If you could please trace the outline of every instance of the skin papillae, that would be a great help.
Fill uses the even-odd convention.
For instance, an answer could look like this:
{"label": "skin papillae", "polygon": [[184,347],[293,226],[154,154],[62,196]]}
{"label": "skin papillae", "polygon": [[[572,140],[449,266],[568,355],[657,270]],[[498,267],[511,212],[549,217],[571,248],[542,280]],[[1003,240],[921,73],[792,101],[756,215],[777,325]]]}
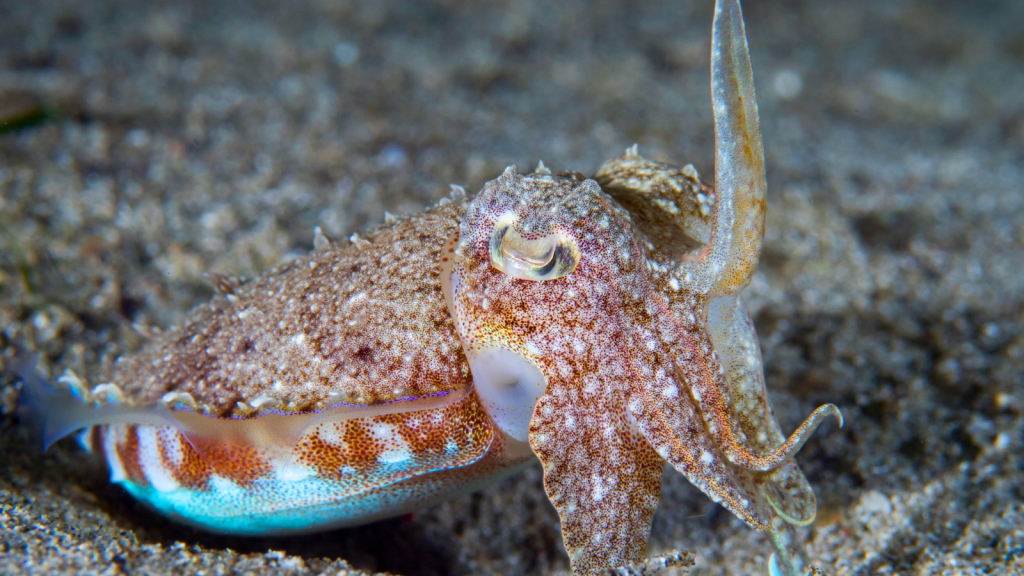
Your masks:
{"label": "skin papillae", "polygon": [[245,283],[217,278],[221,295],[117,365],[112,382],[91,389],[68,377],[73,395],[58,393],[37,377],[25,373],[27,397],[44,415],[46,443],[81,429],[83,444],[108,459],[112,480],[166,515],[208,530],[240,534],[293,533],[359,524],[421,508],[481,487],[540,458],[545,490],[557,512],[574,574],[589,574],[643,560],[665,461],[747,524],[770,535],[777,551],[772,569],[795,575],[803,564],[791,528],[814,521],[814,494],[793,457],[824,417],[840,413],[832,404],[819,408],[788,438],[782,434],[768,403],[756,333],[739,293],[756,269],[764,231],[766,189],[763,154],[748,51],[739,3],[722,0],[716,3],[712,52],[712,95],[716,132],[715,188],[702,184],[692,167],[681,169],[643,159],[634,148],[599,168],[593,179],[543,168],[524,176],[511,167],[468,202],[460,193],[427,211],[339,245],[318,236],[314,253]]}

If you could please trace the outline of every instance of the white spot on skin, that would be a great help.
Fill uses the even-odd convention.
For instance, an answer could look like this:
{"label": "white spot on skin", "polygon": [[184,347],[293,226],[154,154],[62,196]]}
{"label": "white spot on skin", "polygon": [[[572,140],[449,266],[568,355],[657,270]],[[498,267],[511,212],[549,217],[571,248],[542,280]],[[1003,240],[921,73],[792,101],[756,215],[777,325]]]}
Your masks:
{"label": "white spot on skin", "polygon": [[212,492],[219,495],[223,499],[234,500],[244,496],[244,490],[232,481],[221,476],[217,475],[212,475],[209,480]]}
{"label": "white spot on skin", "polygon": [[572,347],[576,354],[581,354],[585,351],[586,347],[585,342],[581,339],[574,339],[572,343]]}
{"label": "white spot on skin", "polygon": [[341,426],[331,423],[325,423],[317,426],[306,433],[303,437],[307,438],[317,437],[321,441],[332,446],[338,447],[340,449],[345,449],[347,444],[344,440],[344,430]]}
{"label": "white spot on skin", "polygon": [[377,440],[384,441],[390,441],[392,438],[394,426],[392,425],[380,423],[370,425],[370,431]]}
{"label": "white spot on skin", "polygon": [[536,357],[541,355],[541,351],[539,347],[532,341],[528,341],[526,344],[527,350],[531,355]]}
{"label": "white spot on skin", "polygon": [[706,450],[702,450],[700,458],[701,463],[707,466],[714,462],[714,456],[710,452]]}
{"label": "white spot on skin", "polygon": [[183,464],[184,460],[184,452],[181,445],[182,437],[178,434],[173,432],[168,435],[164,443],[164,453],[169,456],[174,466],[179,466]]}
{"label": "white spot on skin", "polygon": [[295,482],[305,480],[314,476],[314,471],[307,466],[293,463],[275,463],[272,467],[275,478],[280,481],[285,482]]}
{"label": "white spot on skin", "polygon": [[594,501],[599,501],[603,500],[610,490],[610,483],[601,478],[600,476],[596,474],[592,476],[593,489],[592,487],[592,497]]}
{"label": "white spot on skin", "polygon": [[383,464],[393,464],[405,461],[411,458],[413,456],[407,448],[397,448],[399,449],[394,449],[382,451],[377,457],[377,461]]}
{"label": "white spot on skin", "polygon": [[379,423],[370,425],[370,431],[373,436],[387,446],[377,457],[378,462],[385,464],[394,464],[410,459],[412,455],[407,442],[399,434],[395,433],[393,425]]}

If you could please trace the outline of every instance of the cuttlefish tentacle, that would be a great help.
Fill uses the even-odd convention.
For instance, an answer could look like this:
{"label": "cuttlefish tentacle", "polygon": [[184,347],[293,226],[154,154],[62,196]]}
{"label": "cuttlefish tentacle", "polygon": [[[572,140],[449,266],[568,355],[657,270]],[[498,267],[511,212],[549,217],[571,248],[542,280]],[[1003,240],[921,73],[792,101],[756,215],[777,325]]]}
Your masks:
{"label": "cuttlefish tentacle", "polygon": [[[766,454],[759,454],[746,447],[737,435],[730,403],[730,391],[726,374],[705,327],[708,323],[708,305],[700,296],[683,295],[675,307],[670,302],[657,298],[648,298],[648,317],[659,323],[659,340],[673,343],[677,355],[668,372],[660,375],[665,382],[647,381],[644,386],[653,396],[671,394],[673,389],[682,394],[687,391],[702,414],[709,432],[729,460],[743,468],[755,471],[769,471],[777,468],[797,453],[824,419],[829,416],[836,416],[842,426],[842,415],[836,406],[828,403],[816,409],[784,443]],[[638,251],[643,249],[634,241],[634,249]]]}
{"label": "cuttlefish tentacle", "polygon": [[771,471],[776,469],[798,452],[825,418],[832,416],[837,418],[841,427],[844,419],[836,405],[826,404],[813,411],[789,437],[784,443],[765,455],[758,455],[746,448],[739,440],[733,425],[728,401],[722,392],[727,386],[724,374],[720,371],[714,358],[708,355],[703,358],[705,365],[677,365],[677,369],[681,372],[685,369],[685,379],[690,385],[690,392],[697,401],[708,424],[709,431],[720,443],[721,448],[730,461],[744,468],[755,471]]}
{"label": "cuttlefish tentacle", "polygon": [[[826,417],[835,416],[842,423],[841,413],[835,405],[827,404],[818,408],[779,446],[763,454],[755,452],[741,442],[734,424],[734,416],[730,404],[730,391],[726,374],[715,352],[703,343],[709,336],[702,334],[695,335],[684,330],[678,337],[683,352],[674,366],[676,374],[685,384],[706,422],[708,430],[730,461],[744,468],[755,471],[772,471],[796,454]],[[677,325],[670,324],[664,327],[667,332],[677,330]]]}
{"label": "cuttlefish tentacle", "polygon": [[[782,445],[786,440],[776,421],[766,394],[760,350],[755,328],[741,296],[735,294],[712,299],[709,304],[707,325],[713,346],[721,361],[729,391],[729,410],[747,447],[758,452],[765,452]],[[796,536],[791,526],[804,526],[813,522],[816,515],[816,501],[812,488],[794,460],[788,460],[770,473],[754,473],[743,470],[733,470],[735,476],[745,477],[756,486],[757,501],[768,506],[787,523],[773,523],[767,528],[777,552],[772,560],[778,573],[802,573],[798,567],[808,564],[808,560],[799,547],[791,545]]]}
{"label": "cuttlefish tentacle", "polygon": [[711,86],[715,131],[715,182],[716,198],[709,242],[697,253],[682,263],[680,271],[692,291],[713,297],[736,292],[748,284],[757,264],[761,252],[766,209],[766,185],[763,149],[751,67],[742,16],[738,0],[716,3],[712,37]]}

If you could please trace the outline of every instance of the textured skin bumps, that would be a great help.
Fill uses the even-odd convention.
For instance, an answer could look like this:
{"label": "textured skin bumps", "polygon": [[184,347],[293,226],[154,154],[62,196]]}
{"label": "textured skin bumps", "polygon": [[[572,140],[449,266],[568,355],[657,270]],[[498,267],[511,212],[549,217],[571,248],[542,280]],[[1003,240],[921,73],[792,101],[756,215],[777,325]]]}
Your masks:
{"label": "textured skin bumps", "polygon": [[710,218],[715,202],[714,190],[702,181],[693,166],[689,165],[681,169],[671,165],[648,160],[640,156],[636,147],[631,147],[622,157],[605,162],[593,176],[603,189],[633,215],[635,224],[666,257],[677,260],[706,243],[710,236]]}
{"label": "textured skin bumps", "polygon": [[[668,460],[699,487],[757,529],[768,530],[772,511],[749,476],[735,471],[690,396],[700,390],[725,391],[727,387],[708,335],[706,297],[670,287],[668,278],[654,272],[649,240],[634,225],[633,217],[591,181],[537,174],[522,176],[511,170],[489,183],[471,205],[461,227],[461,254],[452,271],[459,331],[470,351],[503,346],[535,362],[548,379],[548,389],[536,406],[530,428],[530,445],[545,467],[545,487],[562,518],[563,532],[574,570],[584,573],[641,559],[660,488],[662,460]],[[521,235],[537,237],[560,231],[573,235],[583,256],[575,272],[561,279],[535,283],[506,276],[492,266],[488,257],[489,231],[509,211],[515,213]]]}
{"label": "textured skin bumps", "polygon": [[[487,184],[470,208],[461,229],[463,260],[457,260],[452,274],[461,277],[454,291],[460,333],[467,347],[477,350],[495,346],[508,348],[538,364],[548,379],[548,389],[536,406],[530,428],[530,445],[545,467],[545,487],[562,520],[562,531],[574,570],[587,573],[601,568],[634,562],[642,558],[657,501],[663,464],[631,423],[627,407],[628,386],[635,364],[625,336],[630,327],[622,318],[633,310],[644,316],[643,302],[636,298],[642,288],[644,261],[638,257],[628,214],[603,193],[594,181],[544,175],[522,176],[508,169],[502,177]],[[521,235],[538,237],[561,231],[574,236],[583,257],[574,272],[563,278],[544,282],[531,282],[508,277],[492,267],[487,257],[490,229],[509,210],[519,216],[517,226]]]}
{"label": "textured skin bumps", "polygon": [[371,404],[469,387],[469,370],[441,295],[438,254],[443,241],[455,230],[465,204],[447,202],[427,212],[343,244],[333,244],[236,287],[191,312],[181,325],[165,332],[136,355],[117,364],[113,381],[135,405],[155,404],[168,393],[190,394],[201,412],[218,416],[246,416],[271,410],[292,413],[309,412],[339,403]]}

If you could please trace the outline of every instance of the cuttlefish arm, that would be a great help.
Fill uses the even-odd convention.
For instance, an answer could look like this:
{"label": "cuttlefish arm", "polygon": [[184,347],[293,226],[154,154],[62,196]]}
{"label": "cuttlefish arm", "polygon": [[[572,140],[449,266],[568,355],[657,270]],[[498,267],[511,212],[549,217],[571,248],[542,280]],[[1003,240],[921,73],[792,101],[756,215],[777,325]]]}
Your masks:
{"label": "cuttlefish arm", "polygon": [[662,479],[663,462],[631,422],[624,410],[625,398],[608,382],[594,381],[590,383],[609,392],[591,395],[584,392],[585,386],[566,388],[564,394],[544,394],[538,403],[530,428],[530,446],[543,464],[545,491],[559,514],[564,542],[574,574],[589,574],[611,566],[621,566],[640,561],[644,556],[652,519],[658,503]]}
{"label": "cuttlefish arm", "polygon": [[[719,0],[716,5],[713,27],[711,66],[711,91],[716,133],[716,199],[709,242],[701,250],[680,265],[680,283],[687,292],[712,298],[735,293],[748,284],[759,259],[764,231],[766,188],[763,150],[751,66],[742,15],[738,0]],[[797,453],[820,423],[829,416],[835,416],[842,423],[841,414],[836,406],[829,404],[817,408],[785,442],[768,453],[753,452],[742,445],[732,427],[727,384],[712,350],[704,350],[699,343],[693,350],[694,355],[705,356],[698,362],[687,362],[677,368],[686,382],[712,433],[731,462],[749,470],[766,471],[776,469]]]}
{"label": "cuttlefish arm", "polygon": [[[742,298],[737,294],[715,298],[709,304],[708,328],[713,347],[722,365],[728,392],[730,418],[735,424],[737,434],[746,448],[758,452],[769,452],[784,444],[786,440],[775,418],[766,394],[760,350],[755,329]],[[765,483],[764,492],[773,509],[789,523],[800,526],[812,523],[817,509],[812,489],[796,464],[791,459],[769,473],[760,475],[759,479]]]}
{"label": "cuttlefish arm", "polygon": [[716,2],[712,36],[711,73],[711,86],[715,132],[715,186],[716,194],[710,239],[701,250],[680,264],[680,273],[692,291],[713,297],[736,292],[748,284],[757,264],[761,252],[766,210],[766,184],[763,148],[751,66],[741,10],[737,0]]}
{"label": "cuttlefish arm", "polygon": [[[671,253],[659,253],[654,257],[667,272],[663,290],[677,299],[673,306],[663,305],[652,317],[669,319],[666,323],[695,326],[707,324],[709,311],[724,308],[715,302],[732,298],[728,307],[732,313],[742,307],[734,301],[754,272],[759,257],[764,230],[766,188],[763,152],[750,62],[739,3],[735,0],[717,2],[713,30],[711,89],[716,133],[716,197],[709,222],[711,230],[705,246],[680,258]],[[757,369],[721,365],[718,343],[707,343],[708,334],[681,334],[677,326],[668,326],[664,331],[670,340],[689,339],[692,356],[672,368],[704,419],[708,429],[730,462],[749,470],[764,472],[778,469],[796,454],[821,422],[833,415],[842,423],[841,413],[833,404],[824,405],[815,410],[791,436],[771,445],[747,443],[733,421],[749,418],[731,398],[731,387],[746,383],[760,390],[760,394],[745,394],[747,404],[758,399],[761,412],[767,411],[760,371],[760,360],[749,319],[731,316],[722,327],[723,343],[735,347],[745,363],[753,350]],[[636,166],[652,169],[633,150],[605,171],[604,177],[612,186],[670,188],[665,182],[650,178],[648,172],[637,172]],[[680,231],[700,229],[685,212],[678,215]]]}

